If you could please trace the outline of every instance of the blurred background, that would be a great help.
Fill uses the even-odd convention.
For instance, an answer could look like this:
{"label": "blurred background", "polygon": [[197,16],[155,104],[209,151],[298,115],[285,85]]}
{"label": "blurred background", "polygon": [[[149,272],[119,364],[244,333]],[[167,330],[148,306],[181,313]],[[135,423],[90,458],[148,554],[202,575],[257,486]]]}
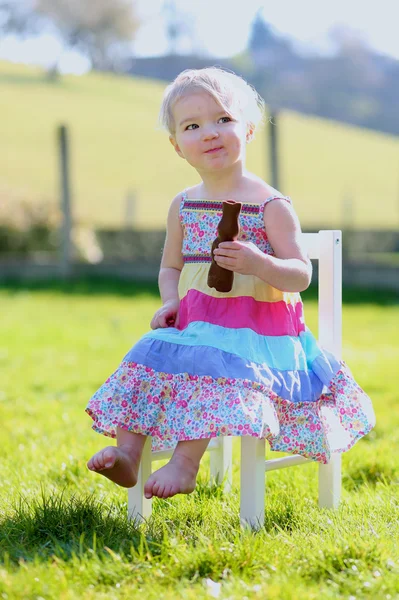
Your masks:
{"label": "blurred background", "polygon": [[182,69],[218,65],[235,71],[254,85],[267,102],[267,122],[248,149],[248,168],[292,198],[304,231],[342,228],[344,245],[344,283],[399,290],[399,43],[396,28],[399,21],[399,7],[390,0],[369,3],[338,0],[334,3],[248,0],[236,4],[223,0],[0,0],[0,278],[59,278],[110,274],[133,279],[156,279],[165,234],[164,229],[169,202],[180,190],[199,181],[195,172],[176,156],[157,120],[163,89]]}

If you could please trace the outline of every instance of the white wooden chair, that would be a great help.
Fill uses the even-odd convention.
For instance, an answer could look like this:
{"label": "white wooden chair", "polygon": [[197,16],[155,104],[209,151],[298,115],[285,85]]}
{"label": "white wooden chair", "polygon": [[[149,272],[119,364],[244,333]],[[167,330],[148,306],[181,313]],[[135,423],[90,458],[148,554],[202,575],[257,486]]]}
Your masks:
{"label": "white wooden chair", "polygon": [[[342,233],[338,230],[324,230],[317,233],[302,233],[303,241],[310,258],[318,260],[318,311],[319,343],[337,357],[341,358],[342,332]],[[240,518],[243,523],[256,527],[264,522],[265,472],[315,461],[294,455],[265,461],[265,441],[244,435],[241,439],[240,484]],[[128,490],[128,513],[130,518],[144,519],[150,516],[152,508],[152,501],[145,498],[143,493],[144,485],[152,470],[152,462],[171,456],[172,451],[151,453],[151,440],[147,439],[144,449],[137,486]],[[335,454],[328,465],[318,464],[319,494],[319,507],[334,508],[339,505],[341,490],[341,455]],[[211,480],[223,481],[225,492],[230,491],[232,479],[232,437],[220,437],[212,440],[208,447],[210,454]]]}

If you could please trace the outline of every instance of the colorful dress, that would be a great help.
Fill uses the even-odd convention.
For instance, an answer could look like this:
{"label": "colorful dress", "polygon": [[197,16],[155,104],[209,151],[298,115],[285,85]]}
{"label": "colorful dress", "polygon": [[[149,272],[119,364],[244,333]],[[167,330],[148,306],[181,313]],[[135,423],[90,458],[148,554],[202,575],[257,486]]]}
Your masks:
{"label": "colorful dress", "polygon": [[[153,451],[175,447],[178,441],[223,436],[253,436],[267,439],[272,450],[301,455],[326,464],[334,452],[344,452],[372,429],[376,420],[370,399],[355,381],[347,365],[320,347],[305,323],[300,294],[280,291],[254,276],[235,273],[232,292],[221,293],[207,286],[207,276],[211,260],[211,247],[222,212],[222,201],[190,200],[184,192],[180,208],[180,219],[184,234],[182,251],[184,263],[179,282],[179,327],[160,328],[145,334],[127,354],[117,369],[92,397],[86,410],[93,420],[93,430],[115,438],[117,427],[151,436]],[[289,198],[276,194],[260,204],[242,203],[239,240],[255,243],[265,253],[274,255],[265,231],[263,216],[266,203],[278,199],[290,202]]]}

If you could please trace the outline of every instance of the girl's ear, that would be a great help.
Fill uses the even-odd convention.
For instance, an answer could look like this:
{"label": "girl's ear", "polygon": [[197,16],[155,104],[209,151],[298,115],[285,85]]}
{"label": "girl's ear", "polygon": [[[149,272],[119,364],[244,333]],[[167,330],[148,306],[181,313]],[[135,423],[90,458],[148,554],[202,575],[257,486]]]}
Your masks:
{"label": "girl's ear", "polygon": [[182,153],[174,137],[172,136],[173,135],[169,136],[169,139],[174,148],[176,152],[180,157],[184,159],[185,158]]}
{"label": "girl's ear", "polygon": [[254,129],[253,125],[249,124],[247,127],[246,140],[247,143],[251,142],[253,140],[254,136]]}

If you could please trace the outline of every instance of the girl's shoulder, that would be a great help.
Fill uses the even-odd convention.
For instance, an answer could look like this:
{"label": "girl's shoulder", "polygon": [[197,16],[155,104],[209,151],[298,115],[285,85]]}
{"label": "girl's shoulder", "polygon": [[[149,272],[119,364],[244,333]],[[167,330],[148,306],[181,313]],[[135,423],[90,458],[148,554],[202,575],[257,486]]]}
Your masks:
{"label": "girl's shoulder", "polygon": [[291,199],[267,183],[261,180],[253,182],[248,188],[248,191],[242,195],[244,196],[238,199],[239,201],[246,202],[252,204],[258,204],[260,207],[262,209],[273,200],[280,199],[285,200],[291,203]]}
{"label": "girl's shoulder", "polygon": [[181,193],[181,197],[184,199],[201,199],[201,188],[200,184],[198,184],[193,186],[185,188]]}
{"label": "girl's shoulder", "polygon": [[260,177],[248,171],[243,178],[241,186],[242,188],[240,193],[236,200],[244,203],[257,204],[262,207],[272,199],[279,198],[285,199],[286,197],[278,190],[273,187]]}

